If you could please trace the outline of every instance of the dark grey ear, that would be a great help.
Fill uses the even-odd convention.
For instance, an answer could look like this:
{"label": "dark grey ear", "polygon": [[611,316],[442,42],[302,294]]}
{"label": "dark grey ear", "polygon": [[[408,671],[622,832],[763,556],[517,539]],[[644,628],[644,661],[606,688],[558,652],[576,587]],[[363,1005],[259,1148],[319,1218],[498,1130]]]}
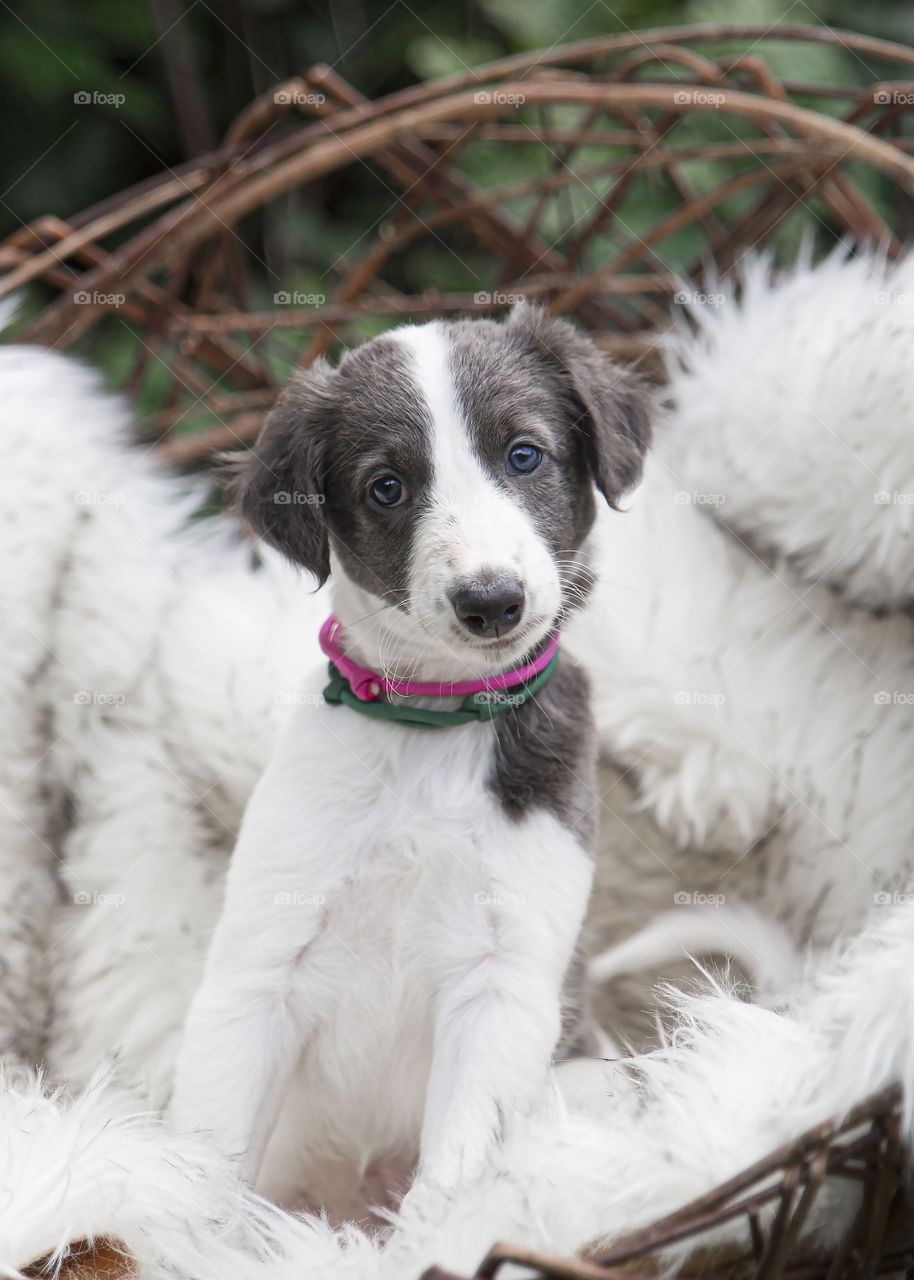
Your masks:
{"label": "dark grey ear", "polygon": [[310,369],[295,372],[267,419],[243,469],[237,488],[236,502],[241,514],[258,534],[294,562],[310,570],[323,585],[330,573],[328,532],[325,524],[323,479],[325,447],[332,424],[334,370],[325,360],[318,360]]}
{"label": "dark grey ear", "polygon": [[650,397],[638,378],[633,374],[614,365],[591,340],[566,321],[551,317],[539,306],[522,302],[514,308],[507,322],[509,329],[520,333],[555,373],[568,398],[570,411],[585,437],[588,461],[597,487],[612,506],[640,480],[644,455],[651,442],[652,428]]}

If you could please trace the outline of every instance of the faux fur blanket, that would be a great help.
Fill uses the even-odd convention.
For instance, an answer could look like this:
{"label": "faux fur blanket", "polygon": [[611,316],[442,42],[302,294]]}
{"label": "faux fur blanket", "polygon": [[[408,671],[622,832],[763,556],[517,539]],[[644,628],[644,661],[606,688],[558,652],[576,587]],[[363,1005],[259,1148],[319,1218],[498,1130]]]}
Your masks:
{"label": "faux fur blanket", "polygon": [[[785,1140],[895,1079],[914,1097],[914,803],[914,627],[906,611],[914,591],[910,538],[914,490],[914,258],[890,270],[873,258],[838,256],[775,280],[760,261],[720,288],[669,340],[670,408],[656,453],[626,515],[606,514],[598,530],[601,588],[567,644],[591,670],[604,752],[597,887],[590,920],[594,948],[607,948],[598,1008],[608,1032],[625,1048],[613,1061],[570,1064],[558,1071],[553,1101],[531,1120],[510,1119],[496,1165],[455,1199],[413,1199],[382,1240],[257,1202],[202,1145],[169,1133],[159,1119],[182,1017],[199,972],[239,816],[315,648],[326,601],[294,589],[294,572],[249,543],[229,519],[193,521],[205,489],[161,474],[151,454],[130,446],[129,412],[72,359],[13,345],[0,350],[0,785],[0,1049],[8,1066],[0,1095],[0,1275],[92,1234],[121,1239],[146,1277],[410,1277],[432,1262],[470,1273],[496,1237],[563,1253],[620,1236],[703,1193]],[[826,1237],[842,1228],[853,1188],[826,1196],[808,1229]],[[703,977],[683,956],[734,957],[751,986]],[[655,982],[687,973],[689,987],[657,993]]]}

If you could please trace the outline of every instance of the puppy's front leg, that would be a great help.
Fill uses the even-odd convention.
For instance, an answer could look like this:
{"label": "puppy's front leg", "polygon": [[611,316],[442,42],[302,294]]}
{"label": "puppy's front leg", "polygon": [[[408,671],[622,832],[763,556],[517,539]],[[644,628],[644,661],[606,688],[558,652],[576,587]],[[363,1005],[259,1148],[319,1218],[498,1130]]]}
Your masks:
{"label": "puppy's front leg", "polygon": [[477,894],[475,924],[462,920],[449,937],[455,948],[448,958],[448,972],[439,989],[433,1054],[423,1123],[418,1176],[449,1188],[482,1172],[507,1113],[528,1111],[546,1092],[550,1067],[561,1029],[562,987],[586,907],[591,875],[590,857],[557,824],[550,824],[539,847],[553,865],[511,882],[520,888],[492,888]]}
{"label": "puppy's front leg", "polygon": [[[275,803],[268,784],[252,796],[233,857],[223,910],[209,953],[202,982],[191,1004],[177,1061],[169,1118],[180,1129],[207,1131],[221,1151],[238,1162],[243,1177],[254,1182],[292,1073],[314,1026],[324,1013],[316,985],[308,979],[325,922],[334,873],[311,863],[300,835],[276,834]],[[324,848],[317,833],[317,849]]]}
{"label": "puppy's front leg", "polygon": [[254,1182],[288,1082],[301,1048],[304,1030],[298,1023],[293,1002],[287,998],[281,971],[255,978],[233,970],[230,965],[211,960],[190,1008],[177,1061],[169,1118],[178,1129],[204,1131],[221,1151],[237,1162],[242,1178]]}
{"label": "puppy's front leg", "polygon": [[559,1035],[558,989],[541,983],[523,982],[519,974],[483,965],[451,988],[442,1003],[423,1124],[418,1178],[452,1189],[463,1179],[472,1180],[482,1171],[508,1111],[528,1109],[545,1086],[550,1059]]}

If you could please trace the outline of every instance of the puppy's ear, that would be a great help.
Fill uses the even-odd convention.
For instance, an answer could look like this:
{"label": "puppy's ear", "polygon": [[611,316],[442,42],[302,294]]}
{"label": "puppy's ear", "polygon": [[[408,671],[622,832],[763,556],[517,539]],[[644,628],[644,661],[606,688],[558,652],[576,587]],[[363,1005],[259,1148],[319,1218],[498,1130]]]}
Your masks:
{"label": "puppy's ear", "polygon": [[557,377],[567,399],[569,412],[576,426],[584,435],[587,458],[597,487],[612,506],[640,480],[644,455],[650,444],[652,432],[650,397],[636,376],[616,366],[587,338],[566,321],[551,317],[539,306],[522,302],[514,308],[508,321],[508,328],[524,338]]}
{"label": "puppy's ear", "polygon": [[328,535],[324,517],[324,459],[326,442],[332,425],[334,369],[323,358],[308,369],[296,371],[268,417],[236,484],[236,506],[253,530],[292,561],[310,570],[322,586],[330,572]]}

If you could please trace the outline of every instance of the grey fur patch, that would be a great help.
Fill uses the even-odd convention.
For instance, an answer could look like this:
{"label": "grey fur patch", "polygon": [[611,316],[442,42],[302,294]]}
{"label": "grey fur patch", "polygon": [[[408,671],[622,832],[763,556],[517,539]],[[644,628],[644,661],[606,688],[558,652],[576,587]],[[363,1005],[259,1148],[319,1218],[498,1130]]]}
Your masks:
{"label": "grey fur patch", "polygon": [[516,708],[492,718],[496,743],[489,785],[508,815],[518,821],[533,809],[544,808],[555,815],[578,839],[584,848],[591,849],[595,832],[594,789],[596,762],[596,732],[591,712],[589,683],[584,672],[562,655],[552,679],[533,697]]}
{"label": "grey fur patch", "polygon": [[[549,317],[541,308],[522,303],[504,325],[489,321],[459,321],[446,326],[452,344],[451,367],[459,401],[477,453],[499,479],[503,478],[506,447],[521,434],[536,439],[543,426],[554,451],[553,466],[545,476],[540,469],[511,486],[533,513],[540,514],[545,501],[561,487],[572,509],[562,512],[556,502],[544,517],[543,531],[581,542],[593,517],[592,488],[594,483],[612,506],[639,480],[644,456],[650,442],[651,422],[648,395],[634,375],[612,364],[589,339],[565,321]],[[552,494],[542,487],[550,483]]]}
{"label": "grey fur patch", "polygon": [[[350,579],[391,603],[404,604],[413,530],[423,508],[423,496],[431,480],[429,439],[432,423],[414,376],[408,352],[393,338],[384,336],[347,354],[335,370],[324,360],[295,375],[265,424],[240,487],[240,510],[252,527],[291,559],[309,569],[323,582],[329,574],[331,545]],[[396,472],[406,483],[414,500],[391,510],[381,510],[368,497],[369,483],[379,470]]]}

